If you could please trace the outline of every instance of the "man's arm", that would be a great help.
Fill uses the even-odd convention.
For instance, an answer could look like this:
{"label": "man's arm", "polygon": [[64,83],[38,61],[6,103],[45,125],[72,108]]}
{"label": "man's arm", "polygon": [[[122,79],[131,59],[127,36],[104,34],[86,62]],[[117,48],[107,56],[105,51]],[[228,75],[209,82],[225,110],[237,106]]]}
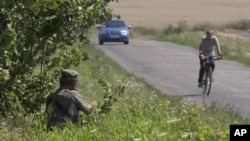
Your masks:
{"label": "man's arm", "polygon": [[75,92],[74,96],[77,108],[85,113],[86,115],[90,115],[94,110],[93,106],[85,102],[82,97],[79,93],[75,91]]}
{"label": "man's arm", "polygon": [[221,50],[219,45],[217,45],[216,48],[217,48],[218,56],[221,56],[222,55]]}
{"label": "man's arm", "polygon": [[199,49],[199,58],[202,59],[203,55],[202,47],[203,45],[203,37],[200,42]]}
{"label": "man's arm", "polygon": [[199,47],[199,55],[203,54],[202,53],[201,44]]}
{"label": "man's arm", "polygon": [[220,45],[218,39],[216,37],[216,47],[218,55],[222,60],[222,55]]}

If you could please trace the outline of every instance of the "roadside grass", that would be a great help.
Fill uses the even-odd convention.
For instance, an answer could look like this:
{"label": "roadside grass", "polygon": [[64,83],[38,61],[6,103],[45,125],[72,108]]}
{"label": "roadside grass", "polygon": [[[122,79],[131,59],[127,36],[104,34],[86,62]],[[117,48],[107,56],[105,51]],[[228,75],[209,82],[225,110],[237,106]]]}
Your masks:
{"label": "roadside grass", "polygon": [[[85,100],[96,106],[100,103],[104,101],[103,96],[105,92],[98,82],[99,78],[105,80],[113,90],[121,85],[125,86],[125,91],[123,95],[119,96],[108,114],[102,116],[98,116],[94,114],[89,117],[82,114],[86,123],[82,126],[77,126],[69,124],[63,131],[56,130],[52,132],[46,131],[46,117],[44,110],[27,117],[20,115],[16,117],[10,117],[7,119],[0,118],[0,140],[5,141],[56,141],[60,140],[65,141],[91,140],[98,141],[125,141],[129,140],[134,141],[194,141],[229,141],[229,124],[250,124],[250,118],[240,116],[234,109],[233,105],[224,105],[214,102],[209,106],[200,107],[185,101],[180,97],[169,96],[160,92],[148,84],[143,79],[135,77],[133,74],[127,72],[113,61],[104,55],[101,51],[90,45],[85,48],[89,56],[89,60],[81,63],[76,69],[80,74],[79,79],[79,90],[82,94]],[[140,27],[134,27],[131,31],[131,36],[138,39],[168,41],[196,48],[198,48],[200,39],[204,34],[204,30],[208,28],[216,29],[216,33],[220,40],[224,58],[241,62],[246,65],[249,65],[249,54],[250,50],[248,46],[249,40],[236,37],[230,37],[219,34],[225,32],[225,28],[215,27],[209,24],[201,25],[191,28],[186,26],[185,22],[181,22],[177,27],[171,26],[161,30],[157,29]]]}
{"label": "roadside grass", "polygon": [[112,107],[110,113],[100,117],[93,115],[89,117],[82,115],[85,120],[84,126],[77,126],[68,124],[66,128],[61,131],[57,130],[50,132],[46,132],[46,119],[43,111],[35,115],[26,118],[18,117],[7,119],[1,119],[0,132],[0,140],[7,141],[56,141],[60,140],[65,141],[91,140],[96,141],[172,141],[188,141],[192,140],[199,141],[229,141],[229,124],[245,124],[250,122],[249,118],[244,118],[237,114],[230,105],[223,106],[215,102],[210,106],[200,107],[185,101],[180,97],[169,96],[160,92],[148,84],[143,79],[135,77],[133,74],[127,72],[113,61],[107,57],[99,50],[92,46],[88,46],[85,48],[89,55],[89,60],[81,63],[80,67],[74,68],[80,73],[79,80],[79,90],[82,94],[85,100],[95,105],[103,100],[103,96],[104,92],[100,85],[97,83],[98,79],[104,79],[114,90],[119,85],[125,86],[125,93],[117,98],[117,102]]}

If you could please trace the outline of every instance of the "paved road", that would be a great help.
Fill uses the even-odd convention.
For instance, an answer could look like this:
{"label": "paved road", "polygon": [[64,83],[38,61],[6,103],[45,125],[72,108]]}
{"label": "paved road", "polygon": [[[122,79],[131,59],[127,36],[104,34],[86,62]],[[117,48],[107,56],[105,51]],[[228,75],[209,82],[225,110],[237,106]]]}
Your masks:
{"label": "paved road", "polygon": [[197,87],[197,82],[199,66],[198,57],[198,51],[190,47],[182,46],[167,42],[150,41],[134,40],[130,40],[130,45],[124,45],[121,43],[105,43],[102,46],[98,45],[97,39],[91,39],[91,43],[100,49],[104,51],[104,53],[119,64],[128,71],[139,77],[143,78],[150,84],[165,94],[172,95],[183,96],[185,100],[196,103],[201,106],[210,105],[212,101],[217,101],[224,105],[229,104],[234,105],[234,108],[244,116],[249,116],[250,114],[250,73],[250,68],[246,68],[241,64],[233,61],[221,60],[216,62],[216,68],[214,74],[215,82],[213,82],[211,93],[208,97],[201,94],[201,89]]}

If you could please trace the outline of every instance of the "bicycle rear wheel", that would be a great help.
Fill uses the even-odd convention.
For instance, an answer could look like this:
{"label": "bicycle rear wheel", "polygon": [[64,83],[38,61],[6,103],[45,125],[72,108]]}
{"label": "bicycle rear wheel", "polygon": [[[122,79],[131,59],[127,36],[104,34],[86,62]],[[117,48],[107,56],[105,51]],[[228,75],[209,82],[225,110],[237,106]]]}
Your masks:
{"label": "bicycle rear wheel", "polygon": [[204,83],[203,86],[204,84],[203,89],[203,95],[206,95],[204,94],[209,95],[210,94],[212,82],[212,70],[213,69],[209,68],[205,71],[205,75],[204,73],[205,77],[205,79],[203,83]]}

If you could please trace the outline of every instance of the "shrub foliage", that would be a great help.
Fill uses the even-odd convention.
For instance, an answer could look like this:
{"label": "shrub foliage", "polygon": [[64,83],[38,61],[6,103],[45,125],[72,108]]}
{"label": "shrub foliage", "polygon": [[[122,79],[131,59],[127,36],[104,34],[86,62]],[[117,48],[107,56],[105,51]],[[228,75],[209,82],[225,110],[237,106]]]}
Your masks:
{"label": "shrub foliage", "polygon": [[[107,4],[114,0],[103,0],[101,1],[91,0],[26,0],[2,0],[0,7],[0,92],[0,114],[6,116],[20,112],[25,114],[32,113],[40,109],[46,95],[52,91],[60,74],[61,69],[79,65],[80,61],[88,59],[87,53],[82,51],[84,46],[88,41],[85,35],[92,26],[112,17],[112,11],[107,8]],[[71,48],[70,46],[74,44],[78,38],[81,42],[78,48]]]}

